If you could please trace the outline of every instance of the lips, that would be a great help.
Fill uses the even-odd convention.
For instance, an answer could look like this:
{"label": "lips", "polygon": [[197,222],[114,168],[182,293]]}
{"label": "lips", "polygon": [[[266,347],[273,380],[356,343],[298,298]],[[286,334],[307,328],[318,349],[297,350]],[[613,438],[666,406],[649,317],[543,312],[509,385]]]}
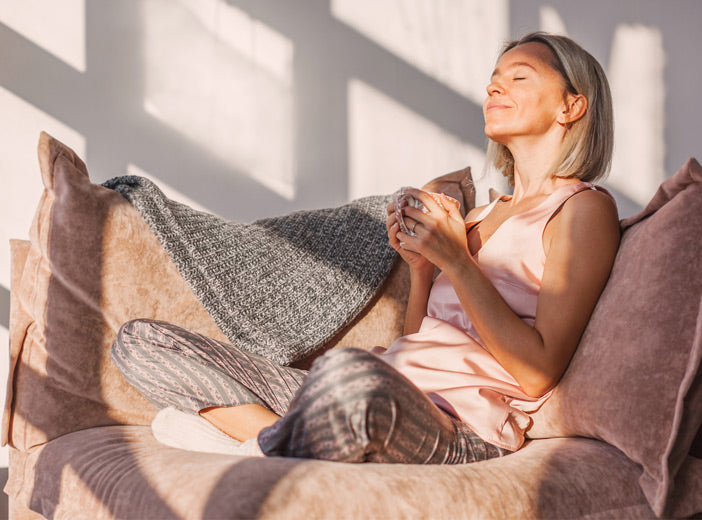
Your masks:
{"label": "lips", "polygon": [[491,102],[493,103],[488,103],[485,110],[486,113],[497,110],[511,108],[507,105],[506,105],[499,103]]}

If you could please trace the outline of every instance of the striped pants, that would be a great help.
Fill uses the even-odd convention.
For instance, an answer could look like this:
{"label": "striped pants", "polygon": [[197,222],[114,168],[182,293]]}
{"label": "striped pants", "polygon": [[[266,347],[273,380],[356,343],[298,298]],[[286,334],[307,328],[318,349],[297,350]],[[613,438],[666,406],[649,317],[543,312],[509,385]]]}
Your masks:
{"label": "striped pants", "polygon": [[168,323],[150,320],[134,320],[122,326],[112,349],[112,359],[128,381],[158,408],[174,407],[182,411],[195,414],[206,408],[258,403],[282,417],[277,422],[261,431],[258,437],[259,446],[266,455],[311,458],[337,461],[436,464],[459,464],[501,456],[510,452],[483,441],[462,422],[441,410],[404,376],[373,354],[354,348],[333,349],[316,360],[310,371],[280,366],[264,358]]}

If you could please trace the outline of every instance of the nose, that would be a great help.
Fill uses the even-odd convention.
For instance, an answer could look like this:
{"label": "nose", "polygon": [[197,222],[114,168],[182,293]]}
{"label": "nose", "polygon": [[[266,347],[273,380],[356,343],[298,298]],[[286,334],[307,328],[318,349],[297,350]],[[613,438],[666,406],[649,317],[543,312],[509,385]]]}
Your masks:
{"label": "nose", "polygon": [[504,92],[504,90],[501,84],[495,79],[494,79],[487,85],[486,89],[488,96],[495,94],[500,94]]}

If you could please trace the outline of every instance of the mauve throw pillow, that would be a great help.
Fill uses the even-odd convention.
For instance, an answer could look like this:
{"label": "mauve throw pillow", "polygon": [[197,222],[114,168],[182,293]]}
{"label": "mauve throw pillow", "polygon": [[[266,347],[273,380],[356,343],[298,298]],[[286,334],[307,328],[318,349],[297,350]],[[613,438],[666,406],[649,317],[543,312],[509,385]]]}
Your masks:
{"label": "mauve throw pillow", "polygon": [[[597,305],[570,365],[551,397],[533,417],[534,422],[528,437],[586,436],[601,439],[617,447],[644,468],[639,484],[657,515],[702,512],[702,496],[680,492],[682,487],[702,478],[700,465],[686,460],[702,419],[702,381],[699,374],[702,346],[702,166],[692,158],[672,177],[663,183],[649,205],[639,215],[622,221],[623,237],[609,281]],[[685,462],[685,484],[674,479]]]}

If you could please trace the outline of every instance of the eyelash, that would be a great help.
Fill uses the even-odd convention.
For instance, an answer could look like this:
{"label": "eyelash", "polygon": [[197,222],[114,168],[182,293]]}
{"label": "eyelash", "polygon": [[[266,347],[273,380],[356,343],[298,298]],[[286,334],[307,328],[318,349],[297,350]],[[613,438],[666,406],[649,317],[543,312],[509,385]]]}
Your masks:
{"label": "eyelash", "polygon": [[527,78],[524,77],[514,77],[513,80],[523,80]]}

